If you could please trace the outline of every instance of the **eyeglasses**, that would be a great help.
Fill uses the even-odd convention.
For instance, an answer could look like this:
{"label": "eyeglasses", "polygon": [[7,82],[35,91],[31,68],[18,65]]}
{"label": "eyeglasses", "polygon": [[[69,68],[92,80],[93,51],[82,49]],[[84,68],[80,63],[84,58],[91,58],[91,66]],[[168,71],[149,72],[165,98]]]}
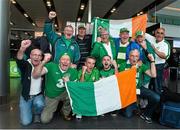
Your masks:
{"label": "eyeglasses", "polygon": [[34,54],[30,54],[34,57],[42,57],[42,55]]}
{"label": "eyeglasses", "polygon": [[157,34],[161,34],[164,35],[164,32],[158,32],[157,30]]}

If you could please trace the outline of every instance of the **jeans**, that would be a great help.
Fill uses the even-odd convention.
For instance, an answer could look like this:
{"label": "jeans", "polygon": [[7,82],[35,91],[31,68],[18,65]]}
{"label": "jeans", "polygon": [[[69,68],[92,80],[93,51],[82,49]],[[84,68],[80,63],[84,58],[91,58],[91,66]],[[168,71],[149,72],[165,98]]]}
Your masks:
{"label": "jeans", "polygon": [[[146,88],[142,86],[140,89],[140,97],[148,100],[148,105],[147,105],[145,110],[144,115],[148,117],[151,117],[153,113],[159,104],[160,100],[160,98],[159,94],[156,93],[151,90]],[[123,115],[127,117],[132,117],[133,115],[133,111],[137,109],[137,103],[134,103],[130,105],[123,110]]]}
{"label": "jeans", "polygon": [[37,95],[39,96],[35,96],[29,99],[28,101],[24,100],[24,99],[21,95],[20,97],[20,101],[19,105],[20,111],[20,121],[22,125],[27,125],[31,123],[32,122],[33,114],[38,115],[40,115],[45,105],[44,99],[43,95]]}
{"label": "jeans", "polygon": [[156,109],[160,102],[160,95],[151,90],[146,88],[142,86],[140,89],[140,97],[144,98],[148,100],[148,105],[147,105],[145,110],[144,115],[148,117],[151,117],[153,113]]}

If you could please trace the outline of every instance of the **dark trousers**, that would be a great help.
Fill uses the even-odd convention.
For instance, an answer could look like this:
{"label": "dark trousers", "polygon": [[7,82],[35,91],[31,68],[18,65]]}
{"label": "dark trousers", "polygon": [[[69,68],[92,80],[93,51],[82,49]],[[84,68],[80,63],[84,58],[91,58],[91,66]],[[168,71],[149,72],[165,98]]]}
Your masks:
{"label": "dark trousers", "polygon": [[[148,104],[144,112],[144,115],[148,117],[152,117],[153,112],[155,111],[158,106],[160,102],[160,98],[159,94],[158,94],[155,92],[142,86],[140,89],[140,97],[146,99],[148,99]],[[127,117],[131,117],[133,115],[133,111],[137,109],[137,105],[138,104],[134,103],[130,105],[124,109],[123,110],[123,115]]]}

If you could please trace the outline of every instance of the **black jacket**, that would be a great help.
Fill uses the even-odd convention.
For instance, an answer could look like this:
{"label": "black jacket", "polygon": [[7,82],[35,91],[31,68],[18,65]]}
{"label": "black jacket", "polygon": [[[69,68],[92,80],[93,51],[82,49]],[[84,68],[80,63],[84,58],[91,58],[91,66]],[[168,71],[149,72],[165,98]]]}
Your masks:
{"label": "black jacket", "polygon": [[[31,75],[32,71],[32,66],[28,61],[24,60],[20,60],[16,59],[16,61],[17,65],[21,72],[21,76],[22,90],[22,95],[26,101],[30,98],[29,92],[30,92]],[[41,91],[42,89],[41,93],[43,93],[44,89],[44,79],[45,79],[43,75],[42,77],[42,84],[41,89],[42,87]]]}

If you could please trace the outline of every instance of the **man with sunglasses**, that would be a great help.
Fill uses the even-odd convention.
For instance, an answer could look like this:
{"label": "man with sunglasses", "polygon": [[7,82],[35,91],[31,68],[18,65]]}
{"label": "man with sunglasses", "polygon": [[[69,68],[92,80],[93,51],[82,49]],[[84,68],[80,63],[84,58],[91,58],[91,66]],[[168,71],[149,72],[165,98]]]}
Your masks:
{"label": "man with sunglasses", "polygon": [[156,93],[161,94],[162,90],[163,80],[163,71],[166,60],[169,58],[170,54],[170,46],[168,42],[164,39],[165,35],[165,29],[163,28],[159,28],[157,29],[156,29],[155,33],[155,37],[152,36],[148,34],[145,35],[145,38],[150,42],[153,49],[154,49],[155,55],[155,63],[156,67],[157,75],[155,82],[155,86],[154,88]]}

